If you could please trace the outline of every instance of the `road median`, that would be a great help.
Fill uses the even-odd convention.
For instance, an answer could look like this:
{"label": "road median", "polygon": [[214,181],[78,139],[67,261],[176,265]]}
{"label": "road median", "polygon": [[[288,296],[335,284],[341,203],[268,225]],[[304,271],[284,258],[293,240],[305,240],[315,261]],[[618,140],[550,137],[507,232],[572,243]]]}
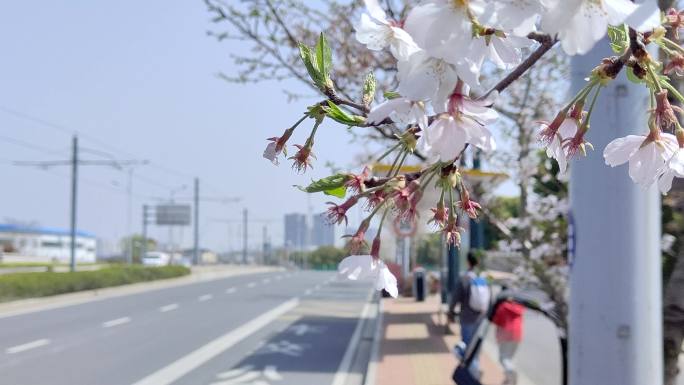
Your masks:
{"label": "road median", "polygon": [[[282,270],[276,267],[254,266],[221,265],[219,266],[207,266],[193,267],[191,273],[180,277],[126,284],[112,287],[104,287],[81,291],[42,297],[19,299],[6,302],[0,302],[0,318],[7,317],[82,303],[150,291],[214,280],[236,275],[260,273]],[[22,273],[22,275],[31,274],[37,274],[40,278],[50,274],[63,274],[61,273]],[[0,292],[4,290],[0,286]]]}

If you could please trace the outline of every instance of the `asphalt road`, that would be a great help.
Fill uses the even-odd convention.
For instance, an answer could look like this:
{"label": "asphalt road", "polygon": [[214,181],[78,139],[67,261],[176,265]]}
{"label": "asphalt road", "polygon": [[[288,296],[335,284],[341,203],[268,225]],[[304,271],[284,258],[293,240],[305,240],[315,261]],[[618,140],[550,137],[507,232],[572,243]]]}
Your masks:
{"label": "asphalt road", "polygon": [[346,353],[361,314],[370,307],[366,305],[372,292],[370,283],[338,281],[333,273],[307,272],[276,272],[238,276],[152,291],[0,319],[0,385],[113,385],[125,384],[148,385],[176,384],[253,385],[325,384],[345,385]]}

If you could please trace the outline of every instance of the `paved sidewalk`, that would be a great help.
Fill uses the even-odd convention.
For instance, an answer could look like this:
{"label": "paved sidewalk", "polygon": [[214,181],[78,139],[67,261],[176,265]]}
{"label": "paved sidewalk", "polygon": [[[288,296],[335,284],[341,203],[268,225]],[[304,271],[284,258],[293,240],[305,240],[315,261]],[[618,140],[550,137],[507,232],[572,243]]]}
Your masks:
{"label": "paved sidewalk", "polygon": [[[414,298],[383,299],[383,324],[375,377],[375,385],[454,385],[451,376],[458,362],[451,352],[451,348],[460,340],[458,325],[450,325],[451,335],[445,335],[444,318],[439,319],[439,296],[431,296],[424,302],[415,302]],[[480,357],[481,367],[483,374],[482,382],[486,385],[500,385],[503,381],[503,374],[497,362],[483,352]]]}

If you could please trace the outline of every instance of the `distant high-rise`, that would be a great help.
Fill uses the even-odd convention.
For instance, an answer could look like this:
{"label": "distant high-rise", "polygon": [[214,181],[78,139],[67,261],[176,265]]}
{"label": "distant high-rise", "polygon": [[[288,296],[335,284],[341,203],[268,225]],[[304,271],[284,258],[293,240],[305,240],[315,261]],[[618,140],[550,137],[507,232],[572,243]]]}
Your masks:
{"label": "distant high-rise", "polygon": [[284,238],[285,246],[292,250],[304,250],[307,246],[307,233],[308,229],[306,215],[297,213],[293,213],[291,214],[285,214],[284,219],[285,233]]}
{"label": "distant high-rise", "polygon": [[335,243],[335,226],[327,223],[325,216],[325,212],[321,214],[313,216],[312,236],[311,238],[313,246],[333,246]]}

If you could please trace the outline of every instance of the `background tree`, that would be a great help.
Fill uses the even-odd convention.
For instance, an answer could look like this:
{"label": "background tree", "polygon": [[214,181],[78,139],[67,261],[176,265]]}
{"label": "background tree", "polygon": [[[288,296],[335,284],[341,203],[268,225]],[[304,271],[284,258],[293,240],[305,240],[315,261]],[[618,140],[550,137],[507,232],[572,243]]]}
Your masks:
{"label": "background tree", "polygon": [[[121,249],[124,256],[128,255],[132,244],[132,257],[134,263],[141,263],[141,255],[142,251],[143,239],[142,235],[138,234],[134,234],[130,236],[122,238],[119,243],[120,243]],[[156,249],[157,245],[157,241],[153,239],[148,237],[147,240],[147,246],[146,250],[151,251]]]}

